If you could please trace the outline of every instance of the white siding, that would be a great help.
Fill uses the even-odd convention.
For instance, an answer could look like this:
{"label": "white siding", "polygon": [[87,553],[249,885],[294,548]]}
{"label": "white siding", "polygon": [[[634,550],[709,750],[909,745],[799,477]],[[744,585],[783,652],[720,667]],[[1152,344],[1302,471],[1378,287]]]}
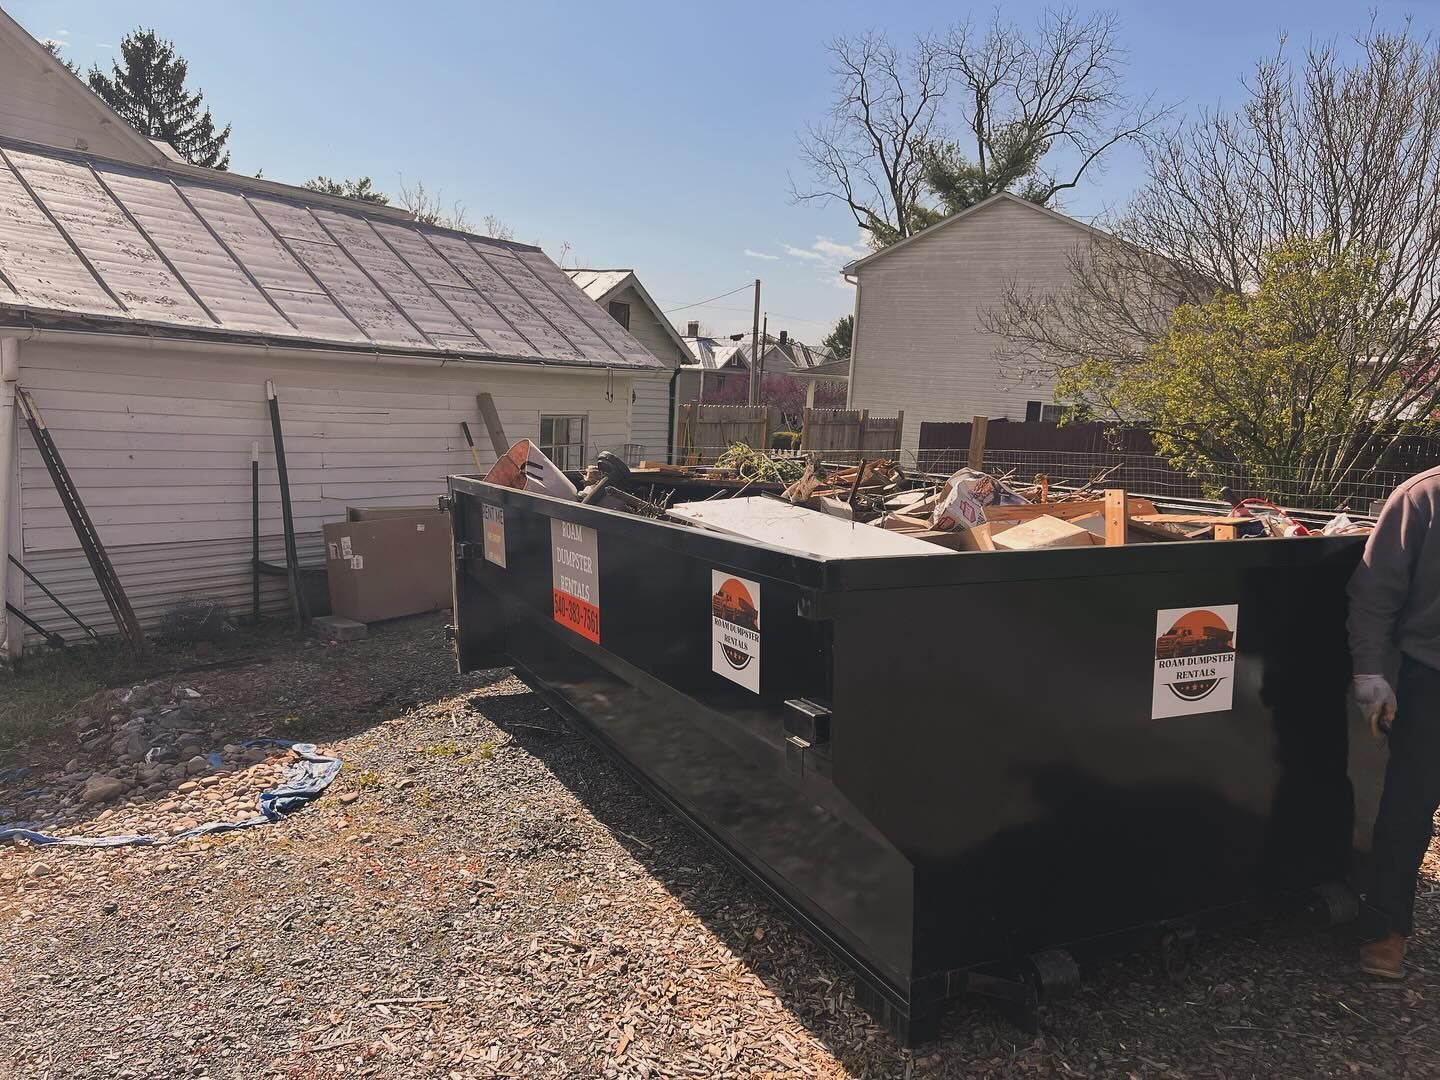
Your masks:
{"label": "white siding", "polygon": [[1003,198],[858,270],[860,284],[850,392],[851,406],[884,416],[905,410],[904,450],[912,455],[918,446],[920,424],[925,421],[969,421],[974,414],[1023,420],[1026,400],[1051,400],[1053,389],[1002,369],[994,354],[998,339],[982,330],[982,313],[999,305],[1003,288],[1012,280],[1040,288],[1063,285],[1068,278],[1067,254],[1088,235],[1083,226]]}
{"label": "white siding", "polygon": [[10,137],[57,148],[86,150],[100,155],[139,164],[151,164],[161,159],[161,154],[131,130],[124,129],[108,113],[86,87],[47,60],[41,60],[7,33],[7,19],[0,11],[0,133]]}
{"label": "white siding", "polygon": [[649,352],[667,366],[667,370],[656,377],[636,376],[632,383],[635,393],[632,416],[633,442],[646,446],[645,456],[652,460],[665,460],[668,455],[670,426],[670,374],[682,361],[682,350],[657,320],[650,307],[633,287],[627,287],[601,303],[600,307],[608,313],[608,302],[615,301],[630,304],[630,333],[644,345]]}
{"label": "white siding", "polygon": [[642,454],[644,458],[654,461],[668,461],[670,429],[670,377],[667,372],[651,376],[636,376],[631,381],[633,401],[631,419],[632,431],[631,442],[644,447]]}
{"label": "white siding", "polygon": [[[243,612],[249,605],[251,443],[261,444],[261,543],[266,561],[281,562],[281,507],[263,383],[273,378],[280,399],[291,493],[304,564],[319,563],[319,526],[343,518],[346,505],[432,505],[450,474],[475,471],[459,425],[469,420],[486,466],[495,459],[474,399],[479,390],[492,393],[509,439],[537,438],[540,414],[586,414],[590,449],[618,449],[631,440],[626,382],[616,378],[615,401],[606,401],[604,372],[520,371],[469,364],[405,363],[360,357],[293,356],[240,347],[217,354],[145,349],[127,344],[46,343],[21,345],[21,384],[32,393],[142,620],[150,627],[177,597],[200,594],[221,597]],[[23,560],[72,607],[107,627],[111,624],[50,479],[26,430],[20,437]],[[25,609],[46,625],[62,628],[65,621],[31,584],[24,590]],[[284,608],[283,584],[266,581],[270,609]]]}

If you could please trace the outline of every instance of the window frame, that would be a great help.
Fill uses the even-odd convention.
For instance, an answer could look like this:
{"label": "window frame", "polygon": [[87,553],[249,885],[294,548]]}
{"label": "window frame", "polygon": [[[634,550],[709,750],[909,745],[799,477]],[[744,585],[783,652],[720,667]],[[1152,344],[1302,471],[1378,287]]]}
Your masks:
{"label": "window frame", "polygon": [[[631,313],[631,303],[613,300],[608,302],[608,313],[619,324],[628,331],[630,327]],[[623,318],[617,313],[617,309],[623,312]]]}
{"label": "window frame", "polygon": [[[561,470],[579,470],[584,468],[586,440],[588,432],[588,414],[541,414],[539,419],[537,445]],[[556,424],[565,424],[563,441],[557,437]],[[578,421],[578,438],[574,429]]]}

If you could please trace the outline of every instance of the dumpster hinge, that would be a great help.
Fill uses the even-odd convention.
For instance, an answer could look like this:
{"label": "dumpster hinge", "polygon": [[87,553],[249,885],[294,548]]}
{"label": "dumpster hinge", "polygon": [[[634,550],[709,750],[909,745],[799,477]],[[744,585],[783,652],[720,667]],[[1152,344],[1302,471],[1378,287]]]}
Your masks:
{"label": "dumpster hinge", "polygon": [[483,557],[483,546],[474,542],[461,540],[455,542],[454,548],[457,561],[463,562],[469,560],[475,560]]}
{"label": "dumpster hinge", "polygon": [[788,771],[803,776],[805,772],[805,759],[808,752],[811,748],[811,743],[798,736],[792,735],[787,737],[785,745],[786,766]]}

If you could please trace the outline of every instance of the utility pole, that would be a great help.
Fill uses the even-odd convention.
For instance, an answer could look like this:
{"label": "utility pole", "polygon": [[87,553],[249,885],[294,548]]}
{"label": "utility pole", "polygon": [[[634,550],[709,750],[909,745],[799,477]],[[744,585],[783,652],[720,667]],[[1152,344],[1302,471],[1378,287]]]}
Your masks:
{"label": "utility pole", "polygon": [[762,318],[762,326],[760,338],[760,351],[756,359],[756,369],[755,380],[758,387],[755,404],[759,405],[763,404],[763,382],[765,366],[764,358],[768,350],[768,312]]}
{"label": "utility pole", "polygon": [[759,402],[759,386],[756,374],[756,369],[759,362],[760,334],[760,297],[761,283],[760,279],[755,279],[754,286],[754,307],[752,333],[752,352],[749,379],[749,404],[756,406]]}

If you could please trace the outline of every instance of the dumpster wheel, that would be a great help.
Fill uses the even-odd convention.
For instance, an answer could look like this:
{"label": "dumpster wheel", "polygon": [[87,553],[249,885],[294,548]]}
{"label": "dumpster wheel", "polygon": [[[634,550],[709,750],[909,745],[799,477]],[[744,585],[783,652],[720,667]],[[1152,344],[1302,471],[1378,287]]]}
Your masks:
{"label": "dumpster wheel", "polygon": [[1166,978],[1173,983],[1181,983],[1187,979],[1194,967],[1198,950],[1198,932],[1194,926],[1176,926],[1163,932],[1159,941],[1159,957],[1161,969]]}
{"label": "dumpster wheel", "polygon": [[1036,978],[1040,1001],[1046,1003],[1063,1000],[1077,993],[1081,985],[1080,967],[1074,957],[1064,949],[1050,949],[1031,954],[1028,959]]}
{"label": "dumpster wheel", "polygon": [[1359,897],[1351,887],[1341,881],[1329,881],[1316,886],[1311,892],[1305,913],[1324,927],[1335,927],[1357,920],[1360,913]]}

